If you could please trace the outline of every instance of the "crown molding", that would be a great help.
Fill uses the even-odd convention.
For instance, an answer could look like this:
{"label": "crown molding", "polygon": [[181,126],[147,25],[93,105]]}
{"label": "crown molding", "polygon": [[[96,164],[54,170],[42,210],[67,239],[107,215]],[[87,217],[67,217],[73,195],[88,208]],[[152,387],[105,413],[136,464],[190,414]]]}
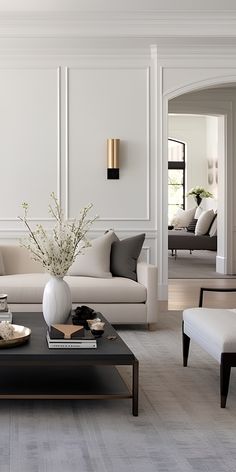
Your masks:
{"label": "crown molding", "polygon": [[0,17],[0,37],[29,37],[34,38],[39,37],[56,38],[109,38],[130,38],[134,37],[139,38],[157,38],[164,37],[168,38],[181,37],[236,37],[236,10],[224,12],[220,11],[188,11],[159,11],[111,12],[107,11],[91,12],[60,12],[56,11],[52,12],[1,12]]}

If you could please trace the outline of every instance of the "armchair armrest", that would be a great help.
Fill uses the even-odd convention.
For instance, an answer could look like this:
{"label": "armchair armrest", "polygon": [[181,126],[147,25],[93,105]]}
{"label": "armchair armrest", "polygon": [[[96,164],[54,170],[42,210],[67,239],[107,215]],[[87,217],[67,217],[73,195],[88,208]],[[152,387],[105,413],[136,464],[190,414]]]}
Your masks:
{"label": "armchair armrest", "polygon": [[157,267],[153,265],[142,262],[137,262],[137,281],[146,287],[147,293],[146,305],[147,309],[147,323],[149,324],[156,323],[158,318],[158,295],[157,278],[158,274]]}
{"label": "armchair armrest", "polygon": [[236,288],[205,288],[201,287],[200,289],[199,306],[200,307],[204,306],[203,305],[203,301],[204,293],[205,291],[212,292],[236,292]]}

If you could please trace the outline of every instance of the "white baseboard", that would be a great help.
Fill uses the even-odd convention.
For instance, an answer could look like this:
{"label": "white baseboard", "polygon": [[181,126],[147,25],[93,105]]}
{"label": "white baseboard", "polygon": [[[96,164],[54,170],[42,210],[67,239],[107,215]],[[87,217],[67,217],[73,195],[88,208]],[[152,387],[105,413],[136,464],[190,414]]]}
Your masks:
{"label": "white baseboard", "polygon": [[220,256],[216,256],[216,272],[219,273],[223,274],[227,274],[227,259],[224,257]]}

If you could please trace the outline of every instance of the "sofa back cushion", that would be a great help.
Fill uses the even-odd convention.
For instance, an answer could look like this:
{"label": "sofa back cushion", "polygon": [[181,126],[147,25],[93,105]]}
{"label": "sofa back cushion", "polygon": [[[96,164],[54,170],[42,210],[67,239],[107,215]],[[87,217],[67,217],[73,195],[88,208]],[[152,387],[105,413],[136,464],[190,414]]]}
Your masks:
{"label": "sofa back cushion", "polygon": [[196,210],[196,208],[193,208],[188,210],[184,210],[181,208],[179,208],[174,216],[171,221],[171,225],[173,225],[175,229],[176,228],[184,228],[188,226],[194,217]]}
{"label": "sofa back cushion", "polygon": [[186,229],[187,229],[188,232],[190,232],[194,233],[195,231],[196,225],[198,220],[194,218],[189,224]]}
{"label": "sofa back cushion", "polygon": [[38,263],[31,259],[29,252],[24,248],[19,245],[4,245],[0,247],[3,263],[3,267],[2,265],[4,271],[2,275],[20,274],[35,273],[40,273],[45,272],[42,266]]}
{"label": "sofa back cushion", "polygon": [[215,216],[210,226],[209,231],[209,236],[212,237],[217,236],[217,214],[215,214]]}
{"label": "sofa back cushion", "polygon": [[207,210],[202,212],[197,221],[196,227],[195,230],[195,235],[197,235],[199,236],[207,234],[209,230],[209,228],[215,216],[214,212],[211,208],[211,210]]}
{"label": "sofa back cushion", "polygon": [[80,276],[94,277],[101,278],[108,278],[112,277],[110,270],[110,261],[111,245],[116,237],[112,231],[109,231],[102,236],[97,238],[90,241],[91,246],[84,249],[82,253],[78,255],[75,261],[70,268],[67,275]]}

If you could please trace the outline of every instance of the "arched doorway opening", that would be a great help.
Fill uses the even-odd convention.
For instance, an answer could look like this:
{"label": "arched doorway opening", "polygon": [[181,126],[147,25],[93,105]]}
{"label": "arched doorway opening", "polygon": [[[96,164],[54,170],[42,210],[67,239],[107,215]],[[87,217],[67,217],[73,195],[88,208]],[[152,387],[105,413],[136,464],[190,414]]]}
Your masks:
{"label": "arched doorway opening", "polygon": [[[211,114],[220,117],[219,124],[223,136],[221,154],[222,152],[222,159],[221,166],[218,170],[221,180],[221,194],[219,198],[220,226],[222,230],[220,245],[220,251],[218,257],[218,271],[224,274],[233,274],[233,220],[232,215],[233,205],[232,201],[233,179],[233,174],[232,170],[233,166],[232,127],[232,104],[230,98],[226,99],[215,99],[211,101],[193,99],[192,101],[197,108],[194,113]],[[168,220],[167,214],[168,198],[167,191],[168,171],[166,163],[168,159],[168,102],[174,98],[183,96],[187,92],[196,93],[200,91],[206,93],[212,90],[216,95],[218,85],[223,91],[224,85],[227,89],[228,82],[232,87],[232,75],[227,81],[227,77],[221,78],[217,77],[182,87],[167,93],[163,93],[162,102],[162,169],[163,189],[161,226],[162,240],[162,255],[160,255],[160,263],[162,280],[160,281],[162,294],[168,293],[168,289],[165,293],[165,287],[168,287],[168,247],[167,242]],[[183,113],[188,113],[192,112],[192,102],[184,105]]]}

